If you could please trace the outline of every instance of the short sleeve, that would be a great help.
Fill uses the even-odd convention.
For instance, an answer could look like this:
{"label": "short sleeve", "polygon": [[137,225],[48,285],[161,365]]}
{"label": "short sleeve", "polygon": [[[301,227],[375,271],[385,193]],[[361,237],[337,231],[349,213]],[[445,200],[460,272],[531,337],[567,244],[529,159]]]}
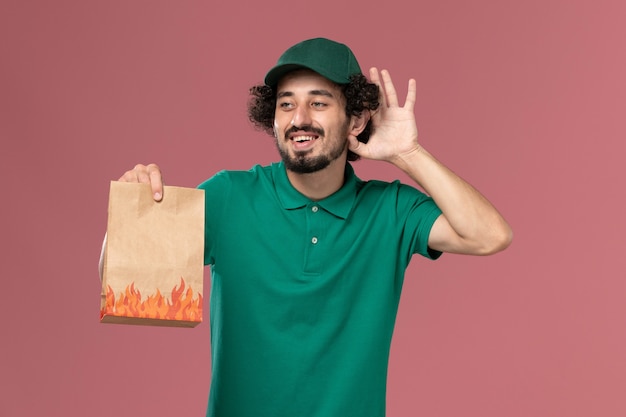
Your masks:
{"label": "short sleeve", "polygon": [[428,247],[428,241],[433,224],[442,213],[432,198],[418,190],[407,185],[400,184],[398,191],[398,208],[405,211],[399,215],[404,220],[403,225],[403,246],[409,259],[412,254],[419,254],[425,257],[433,260],[439,258],[442,253]]}
{"label": "short sleeve", "polygon": [[212,177],[200,184],[197,188],[205,190],[205,228],[204,233],[205,237],[204,260],[204,265],[210,265],[214,263],[214,258],[215,248],[218,243],[217,232],[217,226],[222,223],[224,216],[224,212],[225,202],[228,201],[232,187],[232,183],[229,175],[227,171],[220,171]]}

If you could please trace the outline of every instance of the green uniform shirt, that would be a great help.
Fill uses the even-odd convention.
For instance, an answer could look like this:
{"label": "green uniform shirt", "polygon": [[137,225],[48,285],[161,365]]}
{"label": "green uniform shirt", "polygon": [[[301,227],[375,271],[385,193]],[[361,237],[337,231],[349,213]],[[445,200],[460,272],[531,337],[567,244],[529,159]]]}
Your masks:
{"label": "green uniform shirt", "polygon": [[356,177],[351,166],[346,164],[344,187],[324,200],[312,201],[291,187],[282,162],[265,167],[256,166],[249,171],[222,171],[199,186],[206,192],[205,263],[212,266],[210,308],[212,359],[212,380],[207,415],[213,417],[379,417],[385,414],[386,382],[389,350],[405,270],[414,252],[435,259],[440,253],[427,249],[430,228],[441,212],[430,197],[400,182],[362,181]]}

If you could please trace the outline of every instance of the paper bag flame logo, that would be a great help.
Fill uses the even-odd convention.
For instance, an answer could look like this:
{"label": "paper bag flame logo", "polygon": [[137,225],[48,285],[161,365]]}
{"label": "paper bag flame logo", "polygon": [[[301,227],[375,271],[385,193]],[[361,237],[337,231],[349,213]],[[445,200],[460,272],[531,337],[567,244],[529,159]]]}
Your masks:
{"label": "paper bag flame logo", "polygon": [[143,301],[140,291],[135,288],[133,283],[126,287],[125,291],[119,294],[117,299],[111,287],[107,285],[106,302],[101,312],[101,318],[107,315],[155,319],[186,321],[195,321],[200,322],[202,318],[202,295],[198,293],[196,299],[190,286],[185,293],[185,283],[182,277],[179,287],[174,286],[171,293],[171,299],[165,299],[157,288],[155,295],[150,295]]}

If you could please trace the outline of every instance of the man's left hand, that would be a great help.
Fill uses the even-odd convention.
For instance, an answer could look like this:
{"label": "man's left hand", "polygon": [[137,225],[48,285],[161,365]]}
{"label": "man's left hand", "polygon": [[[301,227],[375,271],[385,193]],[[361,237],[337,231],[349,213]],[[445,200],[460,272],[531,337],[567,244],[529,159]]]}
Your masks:
{"label": "man's left hand", "polygon": [[403,157],[419,150],[418,135],[414,112],[414,106],[416,99],[416,83],[414,79],[409,80],[407,96],[403,106],[399,105],[396,91],[388,70],[383,70],[379,73],[378,68],[370,68],[370,81],[379,86],[380,94],[379,100],[380,106],[371,116],[373,131],[367,143],[359,142],[355,136],[349,135],[349,149],[363,158],[387,161],[393,163],[399,162]]}

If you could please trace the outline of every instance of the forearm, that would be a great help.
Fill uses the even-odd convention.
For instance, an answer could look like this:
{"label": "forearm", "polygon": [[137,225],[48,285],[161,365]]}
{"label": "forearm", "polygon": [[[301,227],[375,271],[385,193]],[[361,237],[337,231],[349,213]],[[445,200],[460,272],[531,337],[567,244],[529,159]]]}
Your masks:
{"label": "forearm", "polygon": [[440,223],[429,241],[433,249],[462,253],[481,255],[495,253],[505,248],[510,244],[512,237],[511,228],[493,205],[480,193],[472,186],[441,163],[422,147],[417,147],[414,151],[390,161],[408,175],[431,196],[442,211],[444,219]]}

